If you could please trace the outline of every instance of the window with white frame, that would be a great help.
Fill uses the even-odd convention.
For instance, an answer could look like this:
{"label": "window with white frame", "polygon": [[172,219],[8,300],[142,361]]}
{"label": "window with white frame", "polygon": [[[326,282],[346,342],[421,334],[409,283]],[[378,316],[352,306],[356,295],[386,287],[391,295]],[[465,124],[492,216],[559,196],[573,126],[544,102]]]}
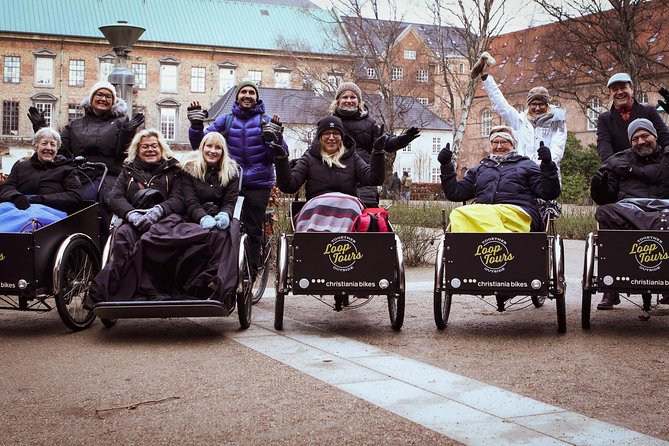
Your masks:
{"label": "window with white frame", "polygon": [[73,103],[69,103],[71,104],[68,104],[68,122],[70,122],[84,115],[84,111],[80,104]]}
{"label": "window with white frame", "polygon": [[178,90],[178,64],[170,63],[160,63],[160,91],[167,93],[176,93]]}
{"label": "window with white frame", "polygon": [[412,143],[409,143],[408,145],[403,148],[402,147],[402,152],[405,153],[411,153],[412,151]]}
{"label": "window with white frame", "polygon": [[422,83],[427,83],[429,79],[429,75],[428,70],[422,69],[418,69],[416,73],[416,81]]}
{"label": "window with white frame", "polygon": [[2,110],[2,135],[10,135],[14,136],[18,135],[19,117],[19,101],[3,101]]}
{"label": "window with white frame", "polygon": [[437,154],[440,152],[441,148],[441,137],[433,137],[432,140],[432,148],[433,154]]}
{"label": "window with white frame", "polygon": [[68,85],[71,86],[84,87],[85,65],[85,60],[69,60],[69,72]]}
{"label": "window with white frame", "polygon": [[35,102],[35,106],[44,116],[46,124],[50,127],[52,124],[52,120],[53,102]]}
{"label": "window with white frame", "polygon": [[114,65],[113,58],[109,57],[101,58],[99,64],[100,70],[100,74],[99,81],[108,81],[109,76],[114,69]]}
{"label": "window with white frame", "polygon": [[377,79],[377,73],[375,68],[366,67],[366,74],[369,79]]}
{"label": "window with white frame", "polygon": [[20,57],[16,56],[4,56],[4,65],[3,82],[8,83],[20,83]]}
{"label": "window with white frame", "polygon": [[139,89],[143,90],[147,88],[147,65],[142,63],[133,63],[131,67],[132,71],[135,76],[135,86]]}
{"label": "window with white frame", "polygon": [[222,95],[235,86],[236,82],[236,69],[228,67],[219,67],[219,95]]}
{"label": "window with white frame", "polygon": [[191,92],[205,92],[205,67],[191,67]]}
{"label": "window with white frame", "polygon": [[416,58],[416,51],[414,50],[405,50],[403,51],[404,59],[409,60],[415,60]]}
{"label": "window with white frame", "polygon": [[48,56],[44,57],[42,56],[36,56],[35,65],[35,85],[39,87],[50,87],[54,85],[54,57]]}
{"label": "window with white frame", "polygon": [[602,105],[600,98],[594,97],[588,101],[588,105],[586,114],[587,118],[587,131],[597,131],[597,120],[599,115],[601,111]]}
{"label": "window with white frame", "polygon": [[176,139],[176,107],[168,106],[170,107],[160,107],[160,130],[163,134],[167,140],[172,140]]}
{"label": "window with white frame", "polygon": [[277,71],[274,73],[275,81],[275,88],[281,88],[285,89],[290,88],[291,80],[291,73],[286,71]]}
{"label": "window with white frame", "polygon": [[402,67],[393,67],[391,70],[391,79],[394,80],[402,80],[404,75],[404,71]]}
{"label": "window with white frame", "polygon": [[331,86],[333,92],[343,81],[343,77],[341,75],[333,74],[329,74],[328,77],[328,85]]}
{"label": "window with white frame", "polygon": [[648,104],[648,96],[646,92],[644,91],[639,94],[638,101],[639,102],[642,104]]}
{"label": "window with white frame", "polygon": [[465,65],[464,63],[460,63],[459,66],[459,73],[462,74],[465,72]]}
{"label": "window with white frame", "polygon": [[417,101],[421,104],[425,106],[428,106],[429,104],[429,99],[427,98],[417,98]]}
{"label": "window with white frame", "polygon": [[439,183],[441,182],[440,173],[441,175],[440,168],[438,167],[432,167],[431,170],[431,182],[434,183]]}
{"label": "window with white frame", "polygon": [[481,111],[481,136],[488,137],[492,126],[492,113],[490,109],[486,108]]}
{"label": "window with white frame", "polygon": [[248,79],[253,82],[259,87],[261,86],[262,80],[262,71],[258,70],[249,70],[248,73]]}

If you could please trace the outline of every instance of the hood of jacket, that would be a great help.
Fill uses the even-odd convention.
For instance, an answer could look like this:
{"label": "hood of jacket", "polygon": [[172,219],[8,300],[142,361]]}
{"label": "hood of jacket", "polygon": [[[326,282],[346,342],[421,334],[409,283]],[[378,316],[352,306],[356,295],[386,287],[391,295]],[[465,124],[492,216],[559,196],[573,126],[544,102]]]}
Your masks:
{"label": "hood of jacket", "polygon": [[30,159],[30,163],[36,168],[42,169],[46,169],[50,167],[55,167],[63,165],[70,164],[71,160],[64,155],[58,154],[55,156],[54,160],[47,163],[42,163],[39,159],[37,153],[34,153]]}
{"label": "hood of jacket", "polygon": [[[126,113],[128,109],[127,104],[123,99],[117,97],[117,100],[110,110],[110,111],[100,116],[104,119],[110,119],[117,118],[122,116]],[[87,96],[80,103],[84,110],[87,115],[95,115],[92,108],[90,104],[90,100]]]}

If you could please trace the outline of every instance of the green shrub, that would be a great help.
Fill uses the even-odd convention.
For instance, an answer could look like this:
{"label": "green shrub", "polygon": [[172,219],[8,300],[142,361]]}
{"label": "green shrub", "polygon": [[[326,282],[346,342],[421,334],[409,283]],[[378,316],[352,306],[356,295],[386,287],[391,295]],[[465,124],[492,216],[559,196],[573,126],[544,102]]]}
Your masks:
{"label": "green shrub", "polygon": [[562,177],[562,192],[559,200],[564,203],[583,204],[589,201],[589,185],[590,179],[598,169],[600,165],[600,160],[595,148],[592,144],[585,149],[573,133],[569,132],[565,149],[565,152],[560,165]]}

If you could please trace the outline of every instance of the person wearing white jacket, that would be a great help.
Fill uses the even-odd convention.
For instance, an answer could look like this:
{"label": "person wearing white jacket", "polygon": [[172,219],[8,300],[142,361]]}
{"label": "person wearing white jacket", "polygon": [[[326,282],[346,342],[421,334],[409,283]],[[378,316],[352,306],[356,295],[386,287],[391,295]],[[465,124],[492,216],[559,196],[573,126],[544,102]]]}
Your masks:
{"label": "person wearing white jacket", "polygon": [[527,96],[527,110],[520,112],[510,105],[499,88],[493,77],[485,72],[486,65],[491,65],[494,60],[489,54],[484,53],[472,69],[471,75],[473,79],[480,75],[483,82],[483,87],[490,99],[493,110],[500,115],[503,123],[511,127],[518,142],[517,149],[519,154],[526,156],[538,164],[540,163],[537,152],[541,142],[546,146],[550,148],[552,159],[558,167],[564,154],[567,137],[567,131],[564,109],[550,104],[550,96],[546,88],[538,86],[531,89]]}

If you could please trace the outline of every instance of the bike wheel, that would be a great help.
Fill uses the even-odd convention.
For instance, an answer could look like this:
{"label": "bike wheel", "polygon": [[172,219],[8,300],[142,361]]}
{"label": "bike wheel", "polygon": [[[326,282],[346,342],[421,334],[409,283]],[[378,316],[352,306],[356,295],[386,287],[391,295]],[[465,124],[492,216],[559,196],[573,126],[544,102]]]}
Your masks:
{"label": "bike wheel", "polygon": [[256,304],[262,297],[267,286],[270,271],[271,247],[272,237],[270,236],[266,241],[264,236],[263,238],[260,255],[261,262],[256,273],[256,278],[253,284],[252,295],[252,304]]}
{"label": "bike wheel", "polygon": [[391,324],[393,330],[397,331],[401,330],[403,324],[405,311],[405,292],[401,292],[396,294],[390,295],[387,296],[389,313]]}
{"label": "bike wheel", "polygon": [[88,286],[100,269],[99,257],[94,248],[84,239],[73,239],[62,251],[62,260],[58,268],[58,275],[61,289],[56,290],[55,300],[58,312],[64,324],[69,328],[75,331],[86,329],[92,324],[95,318],[93,311],[83,308],[83,303],[88,293]]}
{"label": "bike wheel", "polygon": [[434,291],[433,301],[434,317],[435,323],[438,329],[442,330],[446,328],[450,314],[451,305],[452,301],[452,294],[448,293],[444,291]]}

